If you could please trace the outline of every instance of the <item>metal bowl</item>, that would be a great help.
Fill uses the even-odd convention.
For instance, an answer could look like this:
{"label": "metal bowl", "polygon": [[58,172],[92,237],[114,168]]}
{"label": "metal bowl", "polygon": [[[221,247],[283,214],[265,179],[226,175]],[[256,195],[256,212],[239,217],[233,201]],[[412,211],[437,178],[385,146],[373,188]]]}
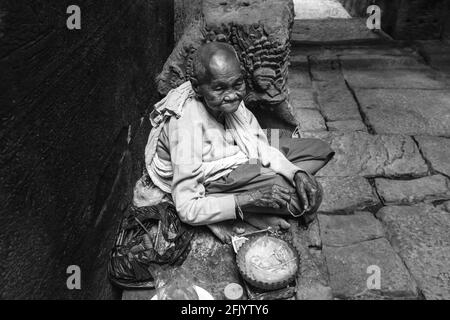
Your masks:
{"label": "metal bowl", "polygon": [[238,268],[245,281],[257,288],[265,290],[274,290],[286,287],[295,279],[299,266],[299,253],[292,244],[280,238],[270,235],[265,234],[252,236],[249,240],[244,243],[237,253],[237,262]]}

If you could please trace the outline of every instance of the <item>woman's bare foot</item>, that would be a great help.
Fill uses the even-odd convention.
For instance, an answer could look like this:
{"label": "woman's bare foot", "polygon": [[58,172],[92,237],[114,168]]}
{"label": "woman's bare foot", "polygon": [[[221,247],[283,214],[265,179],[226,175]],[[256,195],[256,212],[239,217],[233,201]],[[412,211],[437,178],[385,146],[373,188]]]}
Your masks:
{"label": "woman's bare foot", "polygon": [[266,229],[269,227],[271,227],[276,230],[284,229],[288,229],[290,228],[290,224],[284,219],[278,216],[261,214],[247,213],[244,220],[248,223],[259,229]]}

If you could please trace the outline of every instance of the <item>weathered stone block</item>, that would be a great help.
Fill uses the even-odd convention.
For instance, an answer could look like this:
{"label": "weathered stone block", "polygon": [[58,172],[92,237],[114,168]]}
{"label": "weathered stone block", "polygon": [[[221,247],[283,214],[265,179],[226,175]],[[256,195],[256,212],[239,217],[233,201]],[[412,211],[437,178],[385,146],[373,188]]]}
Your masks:
{"label": "weathered stone block", "polygon": [[426,175],[428,168],[417,147],[412,138],[405,136],[372,135],[362,132],[352,132],[350,133],[333,133],[324,139],[330,142],[332,148],[336,153],[334,157],[317,175],[322,176],[353,176],[360,175],[368,177],[378,177],[421,176]]}
{"label": "weathered stone block", "polygon": [[449,234],[450,226],[450,216],[447,212],[441,211],[431,205],[423,204],[412,206],[392,206],[384,207],[377,213],[377,217],[381,220],[387,231],[389,239],[393,247],[403,260],[414,278],[426,299],[450,299],[450,238]]}
{"label": "weathered stone block", "polygon": [[342,132],[360,131],[367,132],[367,128],[364,123],[360,120],[341,120],[339,121],[330,121],[326,123],[326,127],[327,126],[329,131],[344,131]]}
{"label": "weathered stone block", "polygon": [[362,120],[359,111],[358,106],[351,93],[348,89],[343,81],[339,82],[333,81],[314,81],[312,86],[316,89],[319,105],[322,113],[327,121],[346,120]]}
{"label": "weathered stone block", "polygon": [[294,24],[292,35],[292,39],[294,42],[305,43],[316,43],[320,42],[325,43],[352,43],[360,41],[373,40],[377,40],[381,37],[367,28],[366,23],[366,19],[353,18],[351,19],[312,19],[296,20]]}
{"label": "weathered stone block", "polygon": [[424,136],[416,136],[415,138],[419,145],[419,147],[423,154],[426,160],[430,162],[433,169],[450,177],[450,139],[438,137]]}
{"label": "weathered stone block", "polygon": [[297,283],[296,298],[299,300],[325,300],[332,299],[331,289],[328,284],[328,272],[322,255],[316,250],[307,248],[310,243],[310,232],[300,229],[294,221],[290,221],[291,225],[291,232],[292,242],[297,249],[300,255],[300,262]]}
{"label": "weathered stone block", "polygon": [[367,180],[362,177],[323,177],[318,179],[324,189],[323,201],[319,209],[319,212],[333,213],[350,213],[356,210],[364,209],[370,207],[376,206],[379,202],[370,185]]}
{"label": "weathered stone block", "polygon": [[383,228],[380,222],[369,212],[357,212],[352,215],[327,215],[319,214],[318,216],[322,241],[323,245],[333,247],[337,247],[346,246],[369,240],[372,240],[380,238],[384,236]]}
{"label": "weathered stone block", "polygon": [[412,203],[426,200],[426,201],[450,199],[449,179],[441,175],[435,175],[412,180],[392,180],[379,178],[375,180],[377,191],[384,203],[391,204]]}
{"label": "weathered stone block", "polygon": [[436,206],[436,208],[437,208],[445,212],[450,213],[450,201],[446,201]]}
{"label": "weathered stone block", "polygon": [[302,138],[315,138],[324,140],[329,138],[330,133],[327,131],[301,131],[299,136]]}
{"label": "weathered stone block", "polygon": [[295,109],[295,115],[299,122],[299,126],[301,131],[325,131],[326,129],[325,121],[319,111],[314,109]]}
{"label": "weathered stone block", "polygon": [[[319,107],[314,96],[315,96],[313,89],[303,88],[298,89],[290,90],[289,96],[290,98],[290,102],[294,110],[298,108],[307,109],[319,109]],[[292,88],[291,85],[290,88]]]}
{"label": "weathered stone block", "polygon": [[381,89],[443,89],[449,86],[442,78],[441,79],[433,69],[417,69],[413,68],[401,69],[394,69],[390,68],[378,70],[368,69],[361,68],[361,69],[344,68],[343,71],[345,78],[352,88]]}
{"label": "weathered stone block", "polygon": [[336,54],[323,53],[323,54],[314,55],[309,58],[311,77],[312,75],[312,80],[317,81],[333,82],[336,84],[343,83],[345,80],[343,75],[341,69],[340,63]]}
{"label": "weathered stone block", "polygon": [[289,71],[289,76],[288,81],[290,90],[294,90],[300,88],[310,88],[313,86],[312,85],[309,73],[308,66],[306,65],[304,66],[295,66],[290,68]]}
{"label": "weathered stone block", "polygon": [[369,275],[367,272],[369,266],[377,266],[380,268],[381,284],[381,290],[373,290],[380,295],[393,297],[398,296],[408,296],[412,297],[417,296],[417,288],[415,282],[411,277],[400,258],[394,251],[386,239],[382,238],[344,247],[334,247],[324,246],[323,251],[327,261],[330,277],[330,284],[333,291],[333,295],[339,298],[356,298],[372,291],[367,288],[367,282]]}
{"label": "weathered stone block", "polygon": [[388,68],[407,68],[410,70],[416,68],[423,69],[428,67],[420,56],[411,54],[395,55],[384,54],[384,53],[379,54],[368,52],[364,54],[347,54],[339,56],[343,69],[349,71],[354,69],[358,69],[365,72],[369,69],[385,70]]}
{"label": "weathered stone block", "polygon": [[[304,54],[303,50],[294,47],[291,49],[290,62],[290,68],[291,68],[299,67],[304,69],[302,70],[308,70],[309,66],[309,60],[307,54]],[[292,68],[290,72],[291,73]]]}
{"label": "weathered stone block", "polygon": [[409,90],[379,89],[369,90],[360,89],[356,91],[356,95],[367,118],[370,124],[377,133],[382,134],[430,135],[437,135],[450,137],[450,94],[449,90]]}
{"label": "weathered stone block", "polygon": [[202,12],[202,0],[174,0],[174,39],[176,43],[180,39],[182,35],[187,26],[194,21],[200,19]]}

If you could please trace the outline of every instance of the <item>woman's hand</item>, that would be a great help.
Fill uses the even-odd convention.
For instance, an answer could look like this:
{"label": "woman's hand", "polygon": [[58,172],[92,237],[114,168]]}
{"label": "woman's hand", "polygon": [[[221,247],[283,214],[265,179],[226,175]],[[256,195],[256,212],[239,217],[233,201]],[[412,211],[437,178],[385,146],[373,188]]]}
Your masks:
{"label": "woman's hand", "polygon": [[320,204],[322,196],[322,190],[320,185],[317,181],[314,176],[310,175],[303,171],[297,171],[294,177],[294,180],[298,197],[300,202],[301,208],[306,212],[316,211]]}
{"label": "woman's hand", "polygon": [[288,188],[283,187],[279,185],[273,185],[271,186],[266,186],[256,190],[237,195],[237,202],[243,209],[247,206],[270,207],[278,209],[284,207],[289,203],[291,196]]}

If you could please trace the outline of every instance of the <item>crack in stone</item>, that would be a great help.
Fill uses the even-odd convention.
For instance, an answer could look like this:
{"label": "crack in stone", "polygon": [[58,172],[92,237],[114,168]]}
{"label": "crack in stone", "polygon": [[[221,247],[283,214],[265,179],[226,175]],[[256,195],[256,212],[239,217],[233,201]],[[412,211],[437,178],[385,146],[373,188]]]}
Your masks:
{"label": "crack in stone", "polygon": [[346,86],[352,95],[355,101],[359,111],[362,121],[367,128],[368,129],[368,133],[373,135],[377,133],[376,132],[373,127],[370,123],[366,114],[363,110],[361,105],[357,97],[356,93],[349,83],[345,78],[344,81],[346,85]]}
{"label": "crack in stone", "polygon": [[356,245],[363,243],[368,242],[379,239],[385,239],[385,237],[383,236],[376,236],[374,237],[370,237],[367,239],[359,241],[352,242],[345,244],[323,244],[323,246],[335,248],[343,248]]}
{"label": "crack in stone", "polygon": [[415,137],[416,136],[411,136],[412,139],[417,147],[418,150],[420,154],[428,168],[428,172],[432,174],[434,174],[436,173],[432,166],[431,162],[427,158],[424,153],[422,149],[421,150],[420,145],[419,143]]}

